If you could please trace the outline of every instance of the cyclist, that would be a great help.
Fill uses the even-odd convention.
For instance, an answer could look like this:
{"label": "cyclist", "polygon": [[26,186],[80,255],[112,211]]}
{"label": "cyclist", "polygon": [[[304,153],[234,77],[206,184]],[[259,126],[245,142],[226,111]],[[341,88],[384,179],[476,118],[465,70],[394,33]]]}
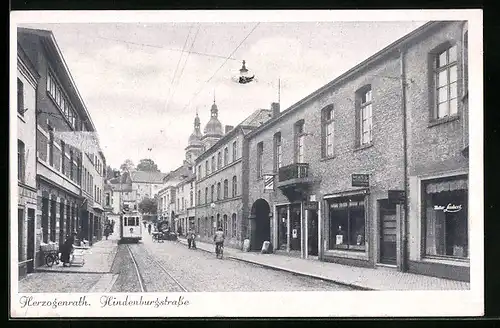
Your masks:
{"label": "cyclist", "polygon": [[225,237],[223,231],[222,227],[219,227],[214,236],[214,240],[216,247],[216,253],[218,256],[220,247],[223,247]]}

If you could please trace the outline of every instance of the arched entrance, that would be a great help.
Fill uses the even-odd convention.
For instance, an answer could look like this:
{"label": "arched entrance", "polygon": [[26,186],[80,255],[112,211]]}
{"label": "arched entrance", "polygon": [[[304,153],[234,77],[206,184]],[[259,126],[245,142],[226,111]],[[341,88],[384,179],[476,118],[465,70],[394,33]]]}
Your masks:
{"label": "arched entrance", "polygon": [[251,229],[250,240],[251,250],[260,250],[264,241],[270,241],[270,211],[270,207],[267,201],[263,199],[257,199],[253,204],[251,210],[251,214],[250,219]]}

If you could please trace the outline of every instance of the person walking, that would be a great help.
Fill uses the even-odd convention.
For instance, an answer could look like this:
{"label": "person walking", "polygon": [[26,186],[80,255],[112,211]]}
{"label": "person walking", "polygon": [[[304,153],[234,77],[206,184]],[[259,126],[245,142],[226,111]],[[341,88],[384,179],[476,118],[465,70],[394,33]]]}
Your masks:
{"label": "person walking", "polygon": [[189,249],[194,248],[196,248],[195,243],[195,234],[192,228],[189,228],[187,235],[188,247]]}
{"label": "person walking", "polygon": [[151,228],[152,228],[150,223],[149,225],[148,223],[148,232],[151,236]]}
{"label": "person walking", "polygon": [[110,236],[110,229],[109,225],[106,225],[104,232],[105,238],[107,241],[108,239],[109,234]]}

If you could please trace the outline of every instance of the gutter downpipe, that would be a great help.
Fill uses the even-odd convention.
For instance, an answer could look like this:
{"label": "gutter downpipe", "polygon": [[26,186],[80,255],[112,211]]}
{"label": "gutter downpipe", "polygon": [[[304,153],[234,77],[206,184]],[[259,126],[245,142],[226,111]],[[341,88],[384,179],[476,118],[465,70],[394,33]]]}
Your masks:
{"label": "gutter downpipe", "polygon": [[401,230],[403,233],[402,239],[401,260],[401,271],[405,272],[408,271],[408,197],[408,159],[407,136],[407,122],[406,89],[407,85],[406,81],[405,58],[405,51],[403,47],[399,49],[400,54],[401,82],[402,99],[401,104],[402,115],[403,121],[402,125],[403,133],[403,161],[404,191],[405,195],[403,207],[403,220],[402,222],[403,226]]}

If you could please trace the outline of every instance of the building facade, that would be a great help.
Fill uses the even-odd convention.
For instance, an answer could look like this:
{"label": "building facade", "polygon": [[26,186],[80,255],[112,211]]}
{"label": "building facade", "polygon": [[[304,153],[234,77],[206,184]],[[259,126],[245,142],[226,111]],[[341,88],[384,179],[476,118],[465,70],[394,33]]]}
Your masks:
{"label": "building facade", "polygon": [[466,35],[463,22],[431,22],[402,38],[300,101],[248,135],[249,167],[249,226],[251,249],[260,249],[263,241],[270,240],[277,252],[351,265],[372,267],[387,266],[407,271],[468,280],[467,185],[468,160],[464,155],[467,151],[466,60],[464,46]]}
{"label": "building facade", "polygon": [[[225,133],[221,138],[214,143],[207,144],[208,148],[196,159],[196,190],[195,197],[196,209],[195,230],[202,240],[211,240],[217,228],[222,227],[225,234],[227,244],[234,247],[241,247],[246,231],[243,218],[247,215],[246,208],[247,190],[243,179],[247,176],[243,173],[247,164],[245,135],[271,117],[271,111],[262,109],[256,111],[236,127],[226,126]],[[204,131],[209,135],[222,135],[222,125],[214,123],[217,116],[217,108],[215,104],[211,108],[211,120]]]}
{"label": "building facade", "polygon": [[17,224],[18,232],[18,258],[19,278],[34,271],[35,247],[37,199],[36,178],[36,167],[37,163],[36,152],[36,136],[34,132],[36,129],[36,93],[39,75],[33,64],[19,44],[18,45],[17,68],[17,122],[18,126],[17,131],[18,138],[17,142],[18,156],[17,166],[18,188],[18,220]]}
{"label": "building facade", "polygon": [[41,243],[55,243],[61,245],[71,232],[78,232],[82,238],[89,239],[90,235],[86,236],[82,228],[89,226],[89,215],[84,214],[91,211],[97,193],[94,193],[95,188],[103,189],[103,184],[95,185],[101,180],[93,178],[98,174],[86,174],[95,170],[94,163],[90,162],[87,154],[97,154],[99,150],[98,140],[88,136],[96,131],[89,114],[67,67],[53,35],[51,31],[18,28],[18,42],[40,76],[36,91],[36,128],[32,132],[36,137],[36,160],[37,208],[35,224],[35,267],[43,263],[43,255],[40,249]]}

